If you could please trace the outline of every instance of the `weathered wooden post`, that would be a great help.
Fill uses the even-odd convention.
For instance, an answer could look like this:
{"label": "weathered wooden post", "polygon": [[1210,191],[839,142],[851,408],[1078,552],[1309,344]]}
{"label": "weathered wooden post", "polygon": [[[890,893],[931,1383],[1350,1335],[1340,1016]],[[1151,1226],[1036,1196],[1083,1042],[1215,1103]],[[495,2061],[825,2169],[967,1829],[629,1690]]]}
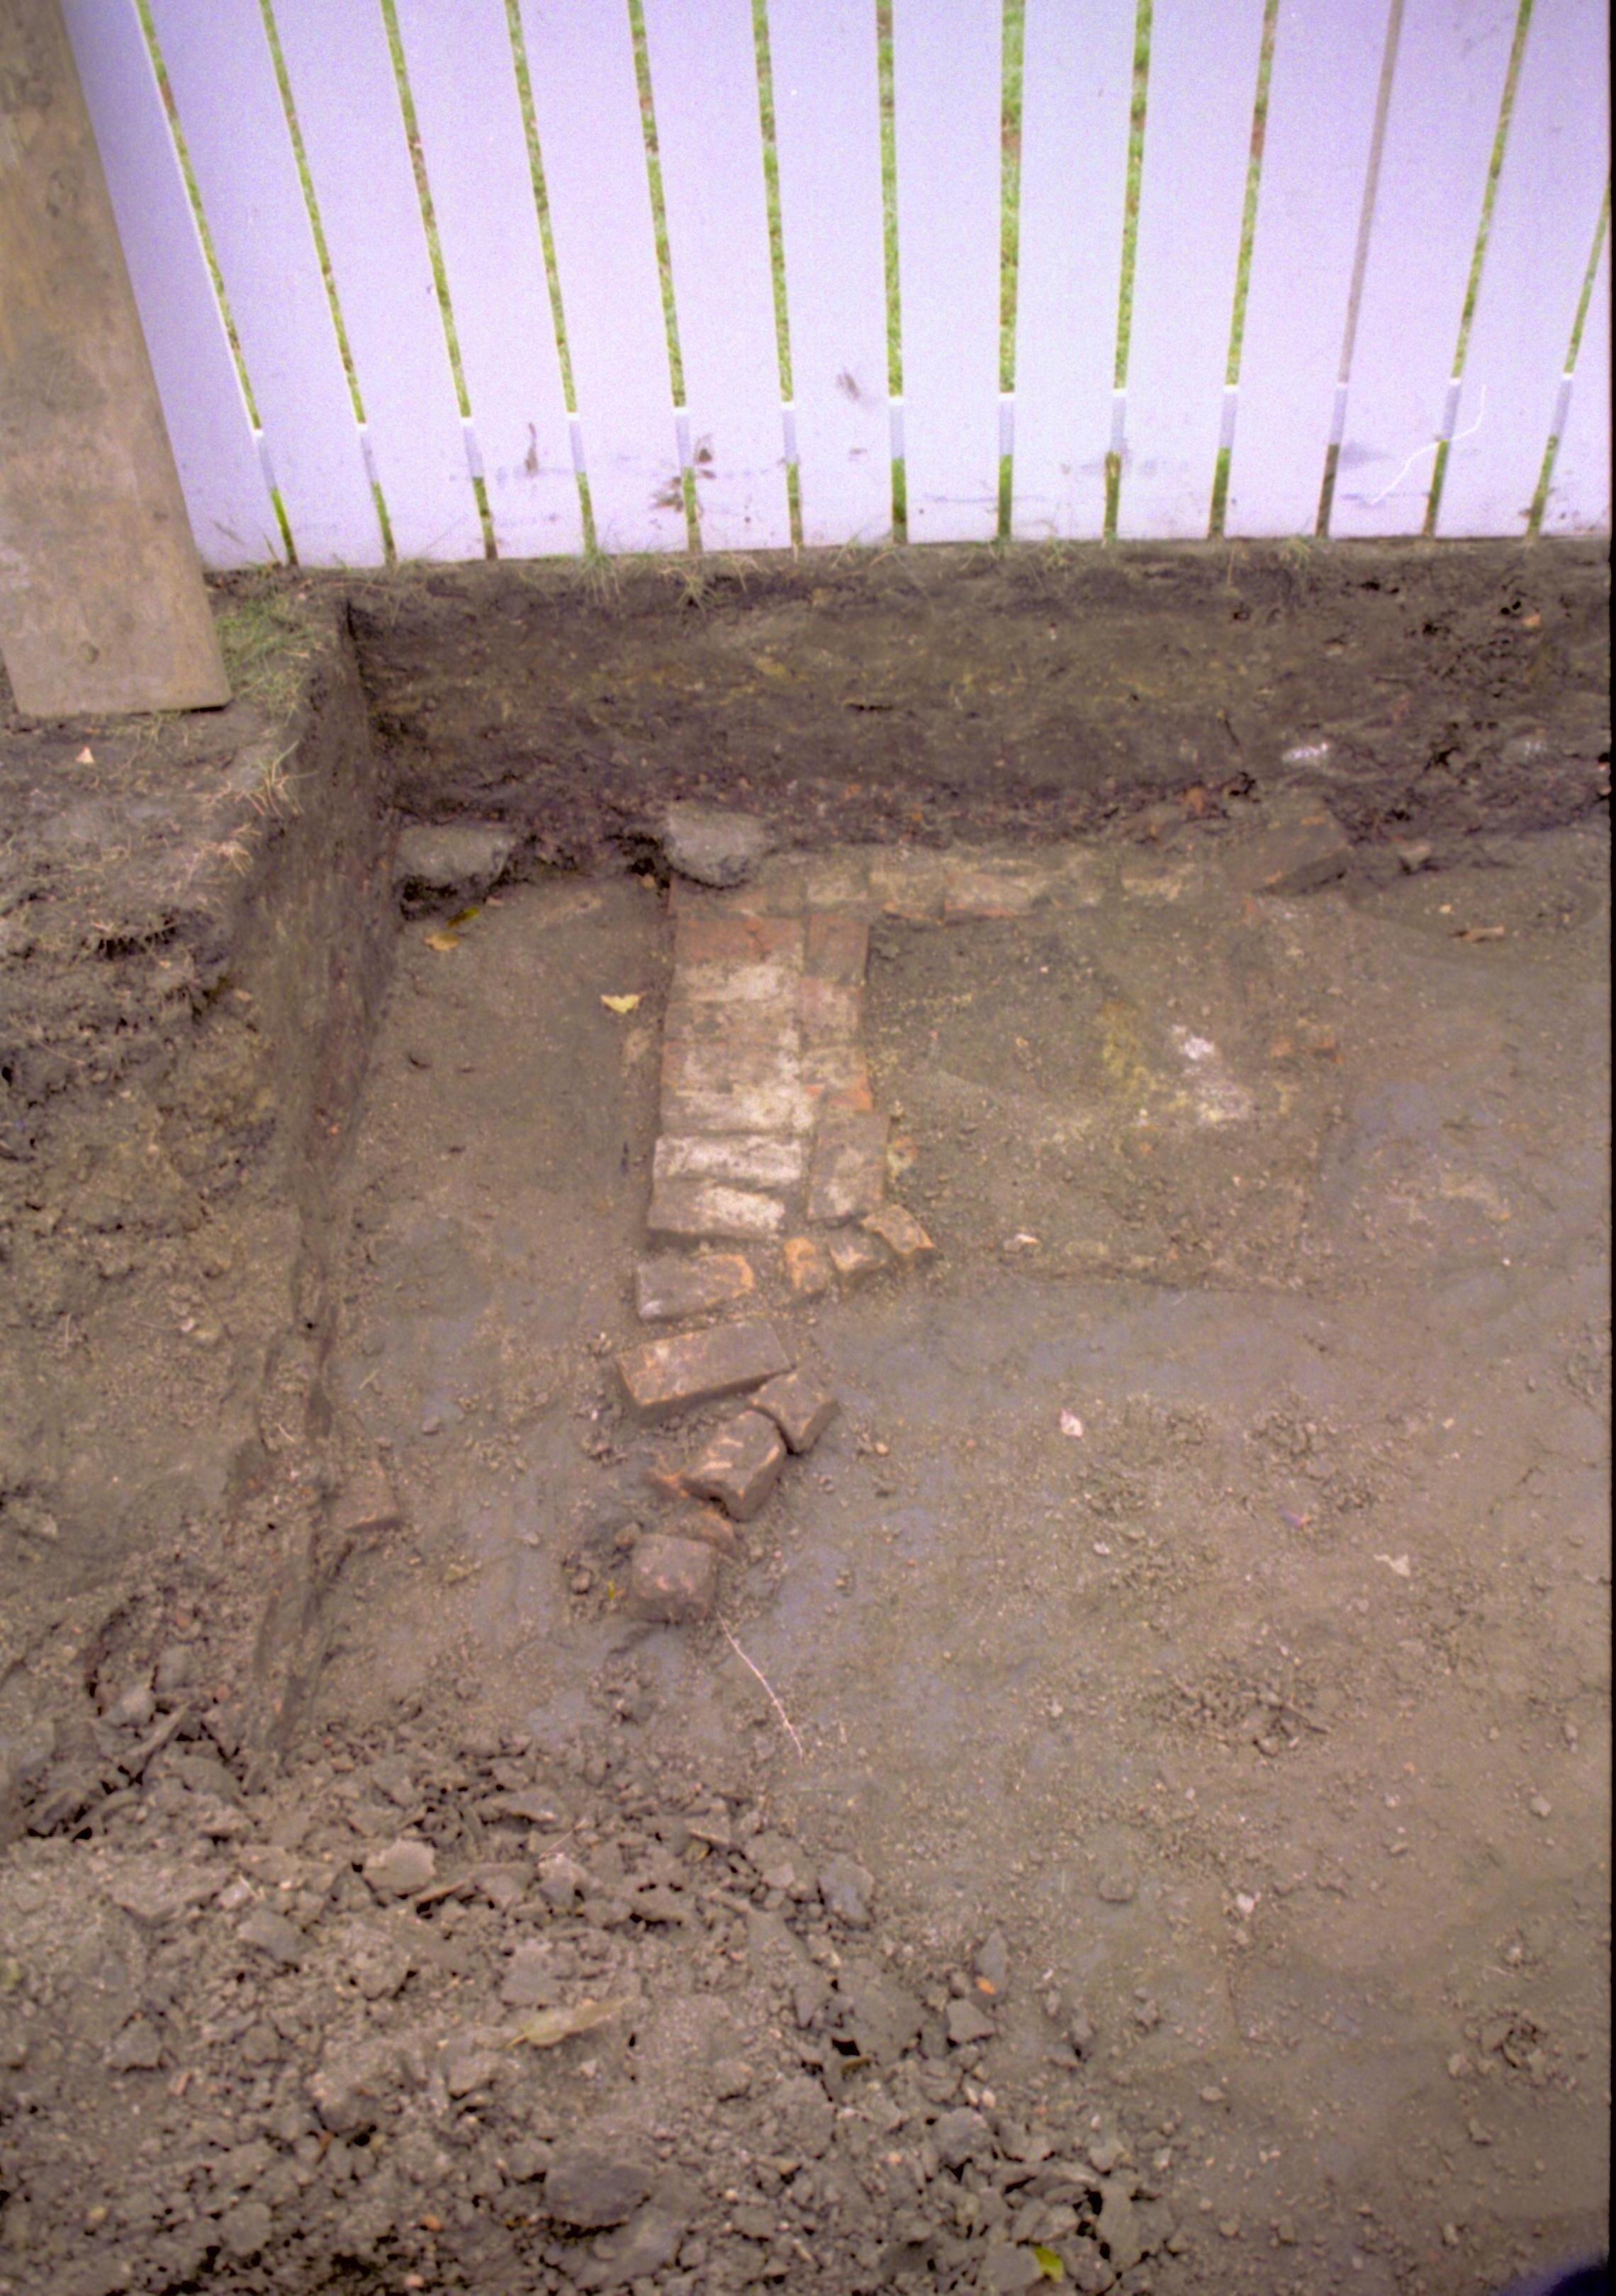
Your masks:
{"label": "weathered wooden post", "polygon": [[96,147],[57,0],[0,0],[0,646],[20,709],[40,717],[217,706],[231,696]]}

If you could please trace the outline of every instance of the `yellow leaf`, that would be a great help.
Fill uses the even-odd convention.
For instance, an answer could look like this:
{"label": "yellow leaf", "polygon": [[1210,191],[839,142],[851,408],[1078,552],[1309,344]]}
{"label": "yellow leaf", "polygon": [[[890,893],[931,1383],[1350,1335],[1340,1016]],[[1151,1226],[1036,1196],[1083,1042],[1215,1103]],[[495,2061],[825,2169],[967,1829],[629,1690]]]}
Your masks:
{"label": "yellow leaf", "polygon": [[457,934],[448,931],[437,931],[425,935],[425,946],[439,953],[450,953],[460,945]]}
{"label": "yellow leaf", "polygon": [[459,911],[447,921],[448,929],[452,931],[467,923],[475,919],[481,913],[478,905],[472,905]]}
{"label": "yellow leaf", "polygon": [[635,1011],[643,1001],[641,994],[628,994],[619,996],[603,995],[601,999],[603,1005],[616,1014],[622,1015]]}
{"label": "yellow leaf", "polygon": [[1033,2254],[1042,2276],[1052,2282],[1059,2283],[1065,2278],[1063,2261],[1055,2251],[1043,2244],[1034,2244]]}

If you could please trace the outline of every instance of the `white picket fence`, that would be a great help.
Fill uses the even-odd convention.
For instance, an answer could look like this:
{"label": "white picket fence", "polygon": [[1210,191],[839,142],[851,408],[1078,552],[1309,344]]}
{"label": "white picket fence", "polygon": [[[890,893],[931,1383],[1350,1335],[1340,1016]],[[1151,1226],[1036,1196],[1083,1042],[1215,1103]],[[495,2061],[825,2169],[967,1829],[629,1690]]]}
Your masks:
{"label": "white picket fence", "polygon": [[[876,0],[766,0],[792,401],[783,402],[753,0],[642,0],[684,400],[676,404],[629,0],[518,0],[530,124],[505,0],[393,0],[468,411],[462,408],[382,0],[148,0],[147,12],[235,334],[232,349],[138,0],[64,0],[199,547],[214,569],[295,557],[309,566],[428,560],[578,554],[586,546],[581,476],[598,546],[616,552],[686,549],[685,472],[693,472],[700,546],[729,551],[882,542],[893,533],[893,461],[900,457],[909,541],[986,541],[999,530],[1002,456],[1015,537],[1205,537],[1226,447],[1222,532],[1247,537],[1314,534],[1331,465],[1329,532],[1351,537],[1421,533],[1444,440],[1438,534],[1522,536],[1554,447],[1542,531],[1604,531],[1611,520],[1607,36],[1603,0],[1532,0],[1461,372],[1455,363],[1520,18],[1520,0],[1278,0],[1236,386],[1227,381],[1265,17],[1265,0],[1153,0],[1124,375],[1118,373],[1137,17],[1136,0],[1025,0],[1013,392],[1001,390],[1004,0],[892,0],[891,72],[902,398],[891,395]],[[536,130],[554,251],[554,297],[536,197],[529,124]]]}

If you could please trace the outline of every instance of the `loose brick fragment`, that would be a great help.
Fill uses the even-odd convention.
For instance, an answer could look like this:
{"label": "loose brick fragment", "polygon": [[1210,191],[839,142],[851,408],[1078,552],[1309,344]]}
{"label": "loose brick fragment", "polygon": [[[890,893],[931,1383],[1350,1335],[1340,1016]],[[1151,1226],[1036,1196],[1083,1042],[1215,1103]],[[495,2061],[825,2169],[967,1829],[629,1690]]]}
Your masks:
{"label": "loose brick fragment", "polygon": [[671,1624],[697,1623],[710,1617],[715,1603],[718,1583],[718,1554],[708,1542],[654,1532],[640,1539],[634,1552],[630,1573],[629,1608],[639,1618]]}
{"label": "loose brick fragment", "polygon": [[652,1342],[618,1355],[617,1366],[632,1405],[644,1416],[655,1418],[697,1404],[742,1392],[792,1368],[792,1359],[771,1325],[756,1323],[720,1324],[703,1331]]}
{"label": "loose brick fragment", "polygon": [[636,1309],[643,1321],[682,1320],[713,1311],[756,1292],[756,1275],[743,1253],[715,1253],[694,1256],[664,1255],[640,1260],[636,1270]]}
{"label": "loose brick fragment", "polygon": [[791,1452],[800,1455],[811,1449],[839,1409],[837,1398],[800,1369],[764,1384],[751,1398],[752,1409],[767,1414],[779,1428]]}
{"label": "loose brick fragment", "polygon": [[834,1275],[826,1253],[816,1240],[802,1235],[787,1239],[781,1249],[787,1280],[793,1295],[802,1300],[822,1297],[831,1290]]}
{"label": "loose brick fragment", "polygon": [[908,1265],[932,1253],[935,1248],[927,1232],[906,1207],[890,1201],[867,1216],[862,1224],[867,1232],[881,1238],[902,1265]]}
{"label": "loose brick fragment", "polygon": [[653,1177],[658,1181],[705,1179],[766,1191],[777,1191],[794,1187],[801,1184],[807,1169],[807,1146],[801,1139],[774,1135],[677,1135],[665,1134],[658,1140],[653,1155]]}
{"label": "loose brick fragment", "polygon": [[760,1240],[778,1235],[784,1221],[783,1208],[777,1199],[750,1190],[730,1186],[716,1181],[673,1181],[655,1183],[646,1219],[651,1236],[687,1239],[729,1238]]}
{"label": "loose brick fragment", "polygon": [[709,1546],[726,1560],[736,1560],[742,1554],[742,1538],[734,1522],[723,1513],[710,1506],[689,1506],[666,1527],[666,1535]]}
{"label": "loose brick fragment", "polygon": [[773,1419],[750,1408],[718,1430],[698,1459],[685,1472],[684,1480],[693,1495],[715,1500],[736,1521],[748,1521],[759,1511],[779,1478],[786,1456],[783,1444]]}
{"label": "loose brick fragment", "polygon": [[833,1223],[860,1218],[877,1209],[884,1193],[886,1149],[889,1124],[884,1114],[826,1114],[819,1125],[810,1155],[808,1212],[810,1219]]}
{"label": "loose brick fragment", "polygon": [[890,1267],[892,1255],[877,1237],[859,1232],[841,1231],[829,1240],[828,1251],[838,1279],[844,1289],[853,1289]]}

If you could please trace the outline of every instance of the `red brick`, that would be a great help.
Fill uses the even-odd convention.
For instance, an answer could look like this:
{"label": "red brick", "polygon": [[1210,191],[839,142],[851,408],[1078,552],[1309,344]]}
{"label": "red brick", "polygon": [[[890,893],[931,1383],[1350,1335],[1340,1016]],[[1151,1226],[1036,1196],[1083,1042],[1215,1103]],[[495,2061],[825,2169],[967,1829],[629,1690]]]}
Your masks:
{"label": "red brick", "polygon": [[823,980],[852,986],[863,983],[867,967],[868,926],[862,919],[841,914],[810,914],[807,922],[805,971]]}
{"label": "red brick", "polygon": [[702,1181],[656,1181],[647,1217],[648,1232],[654,1237],[693,1239],[718,1238],[759,1240],[777,1234],[784,1222],[783,1205],[767,1194],[718,1182]]}
{"label": "red brick", "polygon": [[792,1293],[800,1299],[823,1297],[831,1288],[833,1281],[833,1268],[822,1246],[814,1239],[803,1235],[787,1239],[782,1248],[785,1273]]}
{"label": "red brick", "polygon": [[756,1291],[756,1275],[744,1255],[734,1253],[705,1253],[690,1256],[676,1254],[639,1260],[636,1271],[636,1309],[643,1321],[684,1320],[726,1306]]}
{"label": "red brick", "polygon": [[734,1524],[724,1513],[710,1506],[689,1506],[666,1526],[667,1535],[710,1546],[726,1560],[737,1560],[742,1553],[742,1538]]}
{"label": "red brick", "polygon": [[800,958],[804,942],[804,924],[799,917],[746,917],[724,909],[702,914],[683,912],[675,918],[675,967],[693,964],[764,961],[773,957]]}
{"label": "red brick", "polygon": [[842,1231],[833,1236],[829,1242],[829,1255],[842,1288],[850,1290],[878,1275],[891,1265],[891,1255],[879,1239],[867,1234]]}
{"label": "red brick", "polygon": [[805,1047],[843,1044],[857,1040],[863,1023],[863,987],[805,975],[797,985],[797,1007],[802,1025],[802,1041]]}
{"label": "red brick", "polygon": [[906,1208],[895,1202],[884,1204],[863,1221],[865,1230],[880,1238],[905,1266],[931,1254],[936,1247],[921,1224]]}
{"label": "red brick", "polygon": [[718,1557],[717,1550],[709,1543],[654,1532],[639,1540],[632,1555],[628,1606],[638,1617],[670,1624],[697,1623],[710,1617],[717,1598]]}
{"label": "red brick", "polygon": [[631,1402],[644,1416],[657,1417],[702,1402],[742,1392],[792,1368],[792,1358],[771,1326],[760,1324],[731,1324],[649,1343],[618,1355],[617,1366]]}
{"label": "red brick", "polygon": [[684,1480],[693,1495],[715,1500],[736,1521],[749,1520],[759,1511],[780,1476],[785,1456],[784,1445],[773,1420],[758,1411],[749,1409],[718,1430],[699,1458],[685,1471]]}
{"label": "red brick", "polygon": [[800,1370],[767,1382],[751,1398],[752,1409],[767,1414],[779,1428],[791,1452],[800,1455],[811,1449],[839,1409],[837,1398]]}
{"label": "red brick", "polygon": [[874,1097],[862,1046],[855,1044],[821,1046],[804,1054],[800,1066],[801,1087],[822,1120],[827,1116],[869,1115],[874,1111]]}
{"label": "red brick", "polygon": [[810,1160],[808,1210],[809,1219],[835,1223],[863,1216],[877,1209],[884,1192],[888,1119],[882,1114],[826,1114],[814,1139]]}

